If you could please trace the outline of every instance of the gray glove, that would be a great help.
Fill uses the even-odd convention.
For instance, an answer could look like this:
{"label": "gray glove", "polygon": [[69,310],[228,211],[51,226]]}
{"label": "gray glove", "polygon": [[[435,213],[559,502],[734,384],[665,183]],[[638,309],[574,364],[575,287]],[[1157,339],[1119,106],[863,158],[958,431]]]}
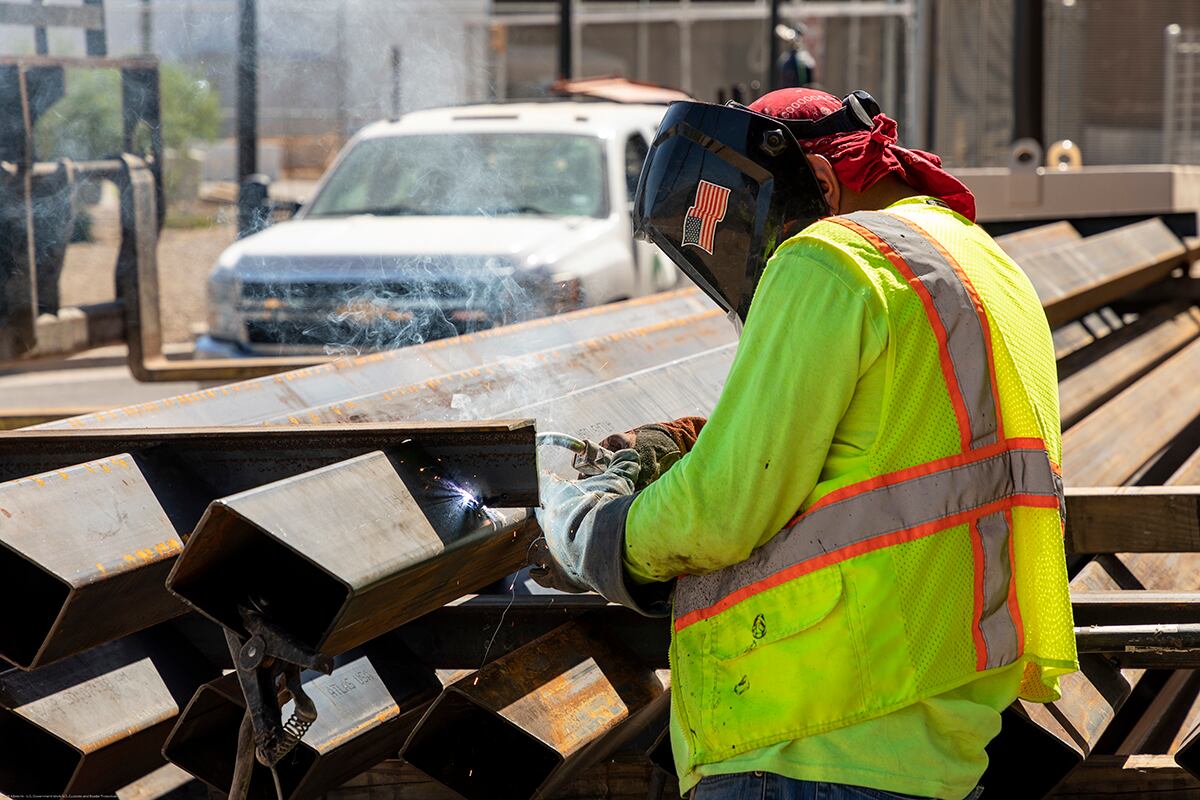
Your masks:
{"label": "gray glove", "polygon": [[550,473],[542,473],[540,480],[541,507],[534,512],[544,535],[535,542],[531,557],[531,575],[541,586],[571,593],[595,591],[610,601],[624,605],[648,616],[663,616],[669,613],[669,594],[673,583],[653,584],[647,587],[626,585],[624,566],[625,517],[634,498],[634,488],[641,470],[638,454],[632,449],[617,451],[607,471],[599,475],[575,481],[564,480]]}

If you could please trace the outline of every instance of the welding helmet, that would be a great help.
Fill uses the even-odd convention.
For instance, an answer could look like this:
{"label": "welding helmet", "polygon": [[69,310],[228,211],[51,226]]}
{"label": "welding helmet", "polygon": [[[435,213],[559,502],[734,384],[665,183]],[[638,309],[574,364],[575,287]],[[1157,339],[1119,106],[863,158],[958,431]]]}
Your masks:
{"label": "welding helmet", "polygon": [[[698,286],[729,313],[736,325],[744,321],[756,286],[769,257],[786,238],[829,212],[824,196],[794,132],[797,122],[764,116],[735,103],[720,105],[687,101],[669,105],[644,164],[634,202],[634,230],[638,236],[654,243]],[[818,129],[847,123],[839,118]]]}

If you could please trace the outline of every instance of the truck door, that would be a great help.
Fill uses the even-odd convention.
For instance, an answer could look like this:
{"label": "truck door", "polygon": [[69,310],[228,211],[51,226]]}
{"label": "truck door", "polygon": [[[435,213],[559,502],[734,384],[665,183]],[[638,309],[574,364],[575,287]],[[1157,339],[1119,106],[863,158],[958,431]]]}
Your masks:
{"label": "truck door", "polygon": [[646,138],[640,133],[635,132],[626,139],[624,156],[627,205],[635,273],[634,294],[640,296],[672,288],[678,280],[678,272],[673,263],[652,243],[632,238],[632,215],[633,201],[644,162],[649,150]]}

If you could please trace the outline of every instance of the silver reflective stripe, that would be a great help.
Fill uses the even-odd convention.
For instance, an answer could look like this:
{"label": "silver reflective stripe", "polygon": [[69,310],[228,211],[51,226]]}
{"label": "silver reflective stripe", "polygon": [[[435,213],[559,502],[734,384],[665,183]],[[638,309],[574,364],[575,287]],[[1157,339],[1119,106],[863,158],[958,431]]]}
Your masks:
{"label": "silver reflective stripe", "polygon": [[862,211],[847,215],[847,219],[867,229],[890,246],[906,263],[930,294],[935,311],[947,335],[947,348],[958,388],[963,398],[969,421],[971,450],[997,442],[998,417],[994,399],[985,331],[971,296],[954,267],[929,239],[927,235],[895,215],[883,212]]}
{"label": "silver reflective stripe", "polygon": [[675,619],[707,608],[786,569],[839,550],[977,509],[1017,494],[1056,497],[1058,484],[1044,450],[1021,449],[1005,451],[993,456],[861,492],[823,506],[819,504],[752,553],[746,561],[703,576],[685,576],[678,581],[675,600]]}
{"label": "silver reflective stripe", "polygon": [[1012,567],[1010,559],[1009,540],[1011,533],[1008,516],[1003,510],[980,518],[975,525],[980,540],[983,560],[982,574],[983,602],[979,622],[979,628],[986,646],[986,668],[991,669],[1011,663],[1018,657],[1018,635],[1016,626],[1008,605],[1009,591],[1012,578]]}

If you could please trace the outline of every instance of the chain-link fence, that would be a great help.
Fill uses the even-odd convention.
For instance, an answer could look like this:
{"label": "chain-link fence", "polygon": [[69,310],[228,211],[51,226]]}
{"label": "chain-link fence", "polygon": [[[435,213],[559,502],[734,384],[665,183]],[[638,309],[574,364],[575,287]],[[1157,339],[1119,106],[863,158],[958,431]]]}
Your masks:
{"label": "chain-link fence", "polygon": [[1200,164],[1200,29],[1185,29],[1174,23],[1165,29],[1165,67],[1163,145],[1164,160],[1170,163]]}
{"label": "chain-link fence", "polygon": [[[1200,31],[1200,3],[1195,0],[1045,0],[1044,99],[1045,144],[1068,138],[1078,146],[1085,164],[1196,163],[1200,155],[1200,63],[1195,32]],[[930,82],[932,88],[933,148],[954,166],[1002,166],[1008,162],[1012,130],[1012,0],[928,0],[932,11],[934,70]],[[1179,27],[1179,38],[1168,42],[1165,58],[1163,28]]]}

